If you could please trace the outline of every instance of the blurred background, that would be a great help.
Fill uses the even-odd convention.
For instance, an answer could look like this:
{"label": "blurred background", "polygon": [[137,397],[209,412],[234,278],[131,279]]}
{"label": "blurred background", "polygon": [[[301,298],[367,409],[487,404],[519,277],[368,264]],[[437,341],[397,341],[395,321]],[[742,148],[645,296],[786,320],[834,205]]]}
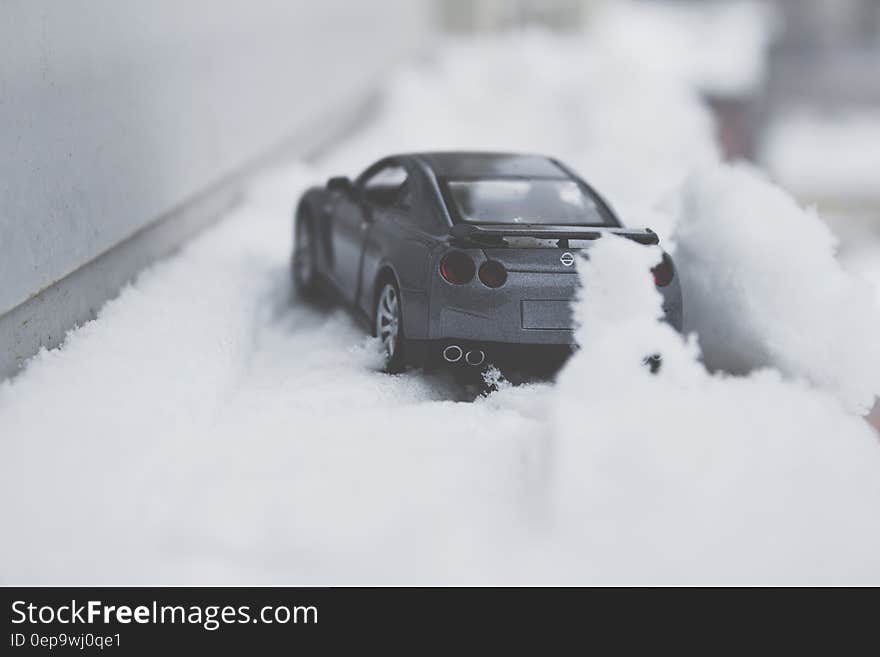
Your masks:
{"label": "blurred background", "polygon": [[365,121],[381,95],[383,83],[401,62],[427,57],[447,39],[480,39],[503,33],[539,30],[562,37],[583,32],[608,43],[622,57],[677,78],[696,89],[714,115],[718,142],[726,159],[752,161],[806,204],[815,204],[838,238],[843,262],[874,280],[880,279],[880,0],[378,0],[368,3],[292,0],[155,2],[84,0],[69,2],[5,0],[0,6],[0,219],[0,375],[8,375],[41,346],[54,347],[69,327],[92,318],[101,304],[137,272],[222,215],[247,176],[274,160],[311,157]]}
{"label": "blurred background", "polygon": [[872,250],[872,240],[880,240],[880,4],[877,0],[647,0],[623,3],[612,0],[476,0],[437,0],[438,18],[444,30],[458,34],[523,29],[536,24],[558,32],[583,30],[600,16],[611,35],[633,48],[632,55],[655,67],[659,57],[671,72],[688,76],[712,109],[717,123],[717,134],[726,159],[753,161],[806,204],[817,204],[841,240],[843,250],[864,268],[876,263],[862,262],[861,246]]}

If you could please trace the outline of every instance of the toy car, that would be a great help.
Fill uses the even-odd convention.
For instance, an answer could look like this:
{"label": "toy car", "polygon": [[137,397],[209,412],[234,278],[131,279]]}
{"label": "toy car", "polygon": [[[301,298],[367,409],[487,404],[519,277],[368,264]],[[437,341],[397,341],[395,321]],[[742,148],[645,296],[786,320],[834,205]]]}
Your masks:
{"label": "toy car", "polygon": [[[326,185],[305,191],[296,209],[292,272],[295,289],[307,299],[332,294],[363,320],[382,343],[387,371],[398,372],[408,365],[447,364],[477,369],[489,363],[563,361],[574,345],[571,304],[578,286],[574,254],[605,234],[617,234],[646,245],[659,244],[658,236],[649,229],[624,228],[607,203],[580,177],[556,159],[534,155],[469,152],[437,152],[394,155],[374,163],[353,181],[345,177],[330,178]],[[673,262],[667,254],[652,272],[663,297],[667,322],[680,329],[682,314],[681,293]]]}

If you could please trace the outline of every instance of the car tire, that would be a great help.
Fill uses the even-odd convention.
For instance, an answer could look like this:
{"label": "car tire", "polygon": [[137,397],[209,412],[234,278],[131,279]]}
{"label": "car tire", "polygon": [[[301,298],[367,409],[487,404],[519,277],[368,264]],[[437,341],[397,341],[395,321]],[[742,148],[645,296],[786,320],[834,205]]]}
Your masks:
{"label": "car tire", "polygon": [[392,280],[384,282],[379,288],[374,309],[374,332],[380,343],[384,360],[384,371],[391,373],[397,373],[405,370],[405,351],[406,341],[404,335],[402,302],[398,285]]}
{"label": "car tire", "polygon": [[295,224],[293,250],[291,262],[291,270],[294,289],[297,296],[310,300],[315,300],[319,294],[319,275],[317,269],[317,243],[314,223],[310,215],[306,212],[299,212]]}

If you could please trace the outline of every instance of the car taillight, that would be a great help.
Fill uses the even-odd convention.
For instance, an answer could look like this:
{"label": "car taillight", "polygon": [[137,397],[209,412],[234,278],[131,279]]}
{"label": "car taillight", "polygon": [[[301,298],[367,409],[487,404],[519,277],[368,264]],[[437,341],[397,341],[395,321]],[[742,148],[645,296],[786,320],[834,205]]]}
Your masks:
{"label": "car taillight", "polygon": [[442,257],[440,264],[440,272],[443,278],[451,284],[460,285],[467,283],[473,279],[476,270],[475,265],[470,256],[460,251],[451,251]]}
{"label": "car taillight", "polygon": [[672,281],[674,274],[674,267],[671,258],[664,252],[661,262],[651,269],[655,284],[660,287],[663,287],[667,285]]}
{"label": "car taillight", "polygon": [[499,262],[490,260],[483,263],[479,269],[479,278],[482,283],[488,287],[493,288],[501,287],[507,281],[507,272],[503,265]]}

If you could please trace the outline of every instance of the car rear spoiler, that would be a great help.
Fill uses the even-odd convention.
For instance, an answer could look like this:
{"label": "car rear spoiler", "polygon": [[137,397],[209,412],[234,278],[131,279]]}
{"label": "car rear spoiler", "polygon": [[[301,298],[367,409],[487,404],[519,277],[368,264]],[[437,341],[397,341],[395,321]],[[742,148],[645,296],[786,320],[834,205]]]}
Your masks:
{"label": "car rear spoiler", "polygon": [[456,241],[483,244],[498,244],[505,237],[529,237],[556,240],[595,240],[607,235],[617,235],[647,245],[659,245],[659,236],[649,228],[637,229],[614,227],[556,226],[529,224],[498,224],[482,225],[459,223],[450,228],[450,236]]}

